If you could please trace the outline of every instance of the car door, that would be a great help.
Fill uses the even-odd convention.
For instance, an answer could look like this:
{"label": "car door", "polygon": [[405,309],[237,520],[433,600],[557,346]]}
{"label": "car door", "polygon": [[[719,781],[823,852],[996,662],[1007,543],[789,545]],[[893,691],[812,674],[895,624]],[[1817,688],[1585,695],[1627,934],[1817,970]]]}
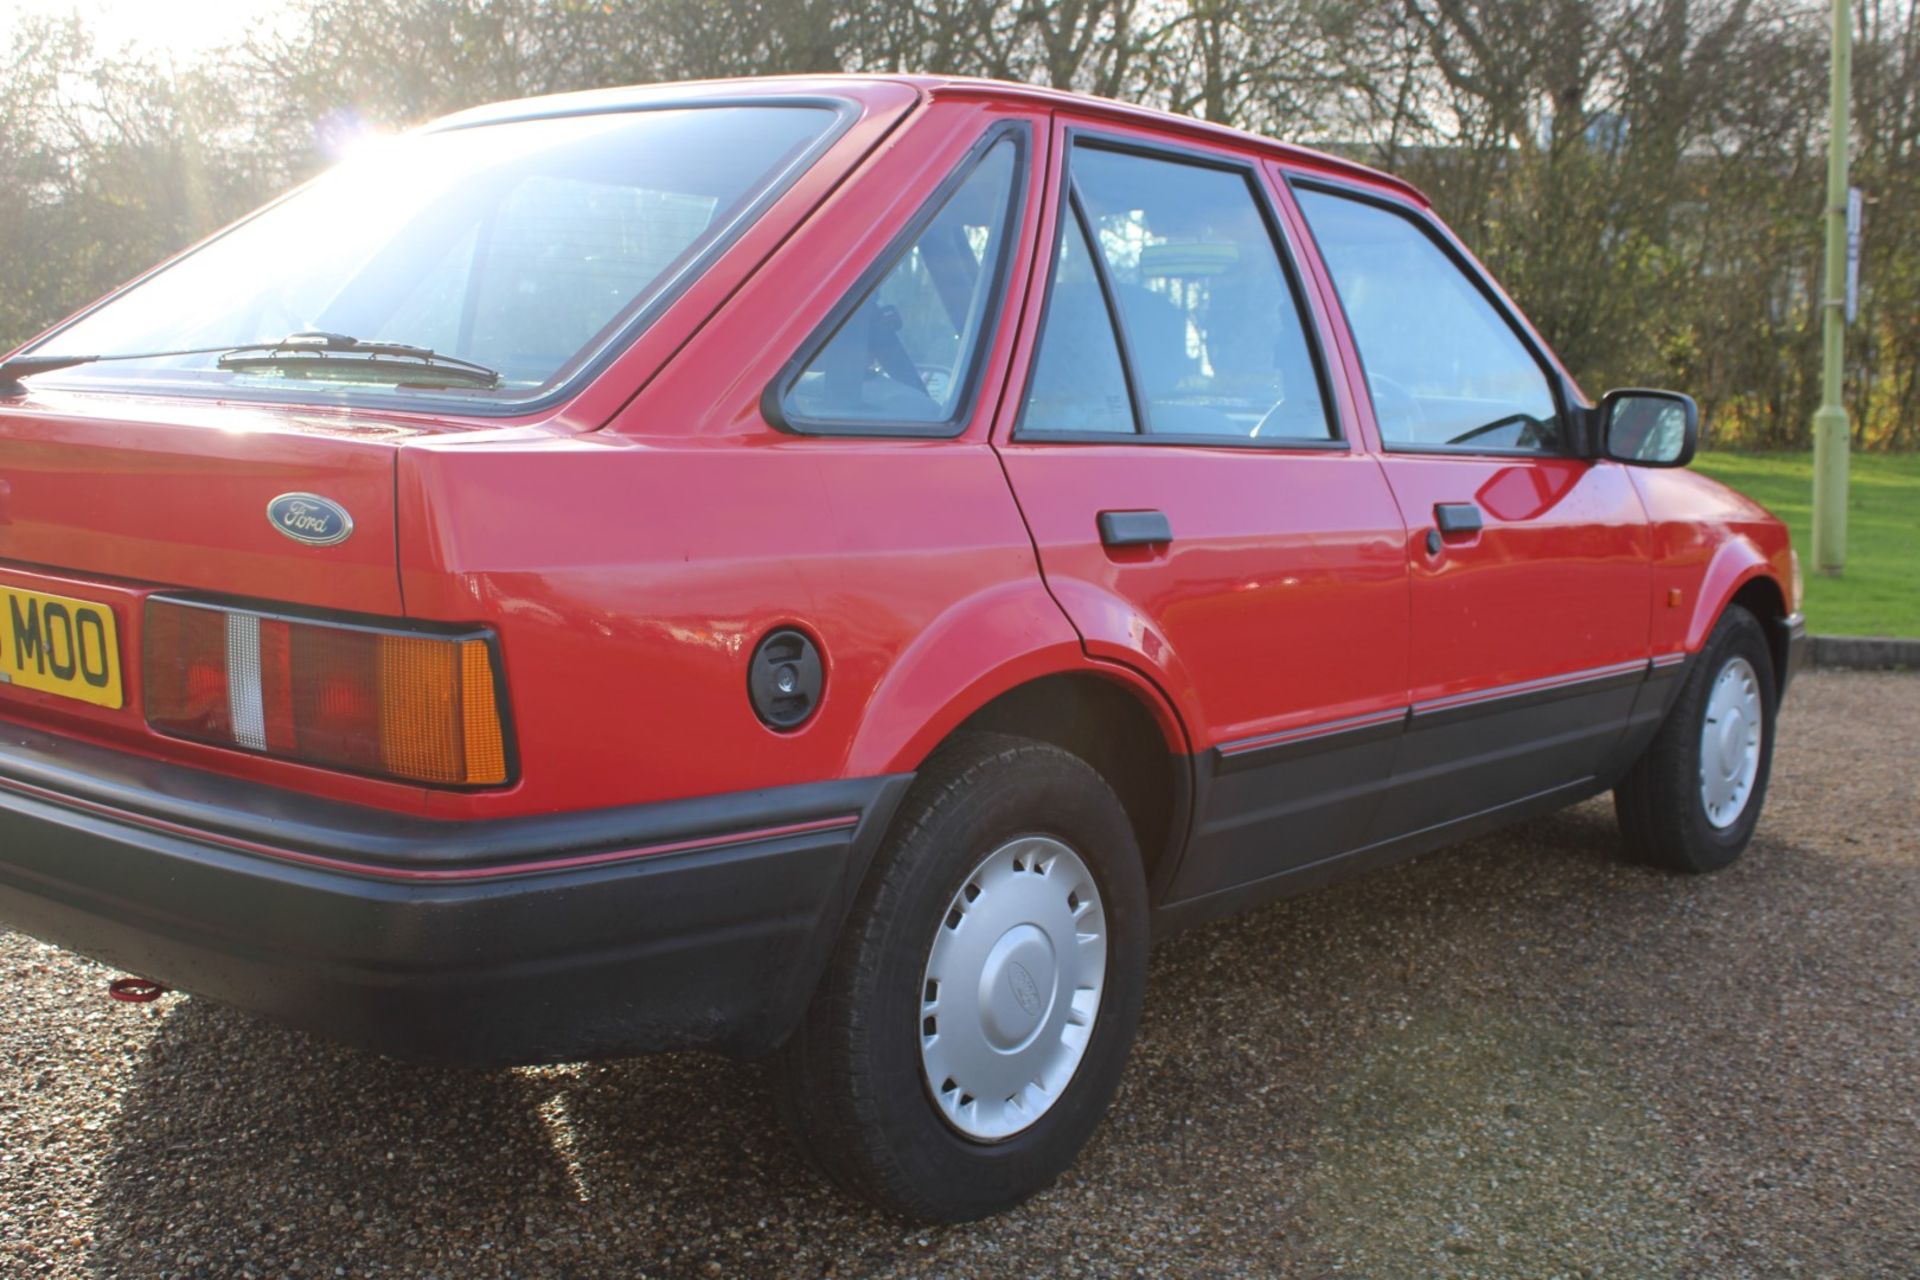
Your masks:
{"label": "car door", "polygon": [[1348,391],[1330,375],[1315,335],[1324,304],[1301,287],[1288,243],[1256,163],[1225,150],[1170,148],[1151,137],[1059,122],[1050,177],[1058,196],[1042,236],[1050,258],[1027,303],[1032,321],[998,447],[1033,536],[1047,584],[1096,658],[1141,667],[1180,708],[1197,758],[1194,837],[1167,897],[1189,899],[1276,875],[1347,850],[1363,836],[1371,799],[1387,781],[1406,706],[1407,573],[1402,522],[1377,460],[1352,443]]}
{"label": "car door", "polygon": [[1576,391],[1496,288],[1430,214],[1395,196],[1296,177],[1291,188],[1317,247],[1331,302],[1345,322],[1344,340],[1378,431],[1383,468],[1409,532],[1411,712],[1392,791],[1370,834],[1374,840],[1430,829],[1525,802],[1569,798],[1601,774],[1648,670],[1650,561],[1646,514],[1622,466],[1579,455],[1570,406]]}

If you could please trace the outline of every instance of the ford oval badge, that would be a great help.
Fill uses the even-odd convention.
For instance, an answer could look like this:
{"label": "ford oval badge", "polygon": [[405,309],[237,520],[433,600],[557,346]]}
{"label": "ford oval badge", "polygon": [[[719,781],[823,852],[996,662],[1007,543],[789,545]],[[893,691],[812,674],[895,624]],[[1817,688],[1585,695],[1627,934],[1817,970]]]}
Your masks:
{"label": "ford oval badge", "polygon": [[353,532],[353,522],[347,511],[337,503],[329,499],[309,493],[288,493],[273,498],[267,507],[267,516],[273,527],[290,539],[310,546],[332,546],[344,542]]}

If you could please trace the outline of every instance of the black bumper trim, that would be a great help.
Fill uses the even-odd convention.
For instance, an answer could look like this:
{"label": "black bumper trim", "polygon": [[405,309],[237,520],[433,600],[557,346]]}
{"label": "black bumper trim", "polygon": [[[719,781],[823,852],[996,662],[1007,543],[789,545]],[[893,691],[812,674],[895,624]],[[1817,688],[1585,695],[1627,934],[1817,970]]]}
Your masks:
{"label": "black bumper trim", "polygon": [[1778,676],[1778,693],[1783,696],[1792,680],[1806,665],[1811,647],[1804,615],[1796,612],[1774,622],[1779,631],[1785,655],[1785,662]]}
{"label": "black bumper trim", "polygon": [[[654,857],[574,857],[509,874],[439,878],[387,876],[251,851],[153,814],[178,797],[122,795],[122,806],[17,784],[18,732],[0,748],[0,816],[0,923],[138,975],[372,1050],[422,1062],[500,1064],[568,1061],[663,1049],[707,1048],[746,1055],[772,1050],[791,1032],[812,991],[910,775],[831,782],[553,819],[568,833],[586,816],[608,850],[654,849]],[[291,804],[284,794],[228,783],[235,801],[221,827],[254,829],[262,804]],[[514,840],[473,831],[465,848],[550,850],[564,840],[516,821]],[[330,851],[350,858],[357,822],[336,821],[324,829]],[[690,805],[711,819],[706,833],[687,833]],[[617,834],[606,813],[630,818]]]}
{"label": "black bumper trim", "polygon": [[637,851],[723,835],[859,815],[872,780],[854,779],[547,815],[468,821],[433,819],[329,800],[158,761],[0,722],[0,788],[170,831],[260,852],[279,851],[362,865],[369,872],[462,869],[478,875],[491,868],[604,852]]}

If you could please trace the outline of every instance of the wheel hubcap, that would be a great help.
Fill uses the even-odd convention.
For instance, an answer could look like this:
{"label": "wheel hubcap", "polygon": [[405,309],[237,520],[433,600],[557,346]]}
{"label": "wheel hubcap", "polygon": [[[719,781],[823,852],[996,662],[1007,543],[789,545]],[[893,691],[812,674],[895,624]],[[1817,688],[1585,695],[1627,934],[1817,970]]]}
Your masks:
{"label": "wheel hubcap", "polygon": [[1731,825],[1743,814],[1758,774],[1763,712],[1757,675],[1748,660],[1735,657],[1722,668],[1710,690],[1700,744],[1700,786],[1702,803],[1709,823],[1719,830]]}
{"label": "wheel hubcap", "polygon": [[929,1093],[946,1122],[968,1138],[996,1142],[1014,1136],[1039,1120],[1062,1095],[1084,1055],[1098,1013],[1106,969],[1107,942],[1103,908],[1096,883],[1082,860],[1058,839],[1034,836],[1012,840],[989,854],[970,873],[934,934],[923,975],[920,1038],[923,1073]]}

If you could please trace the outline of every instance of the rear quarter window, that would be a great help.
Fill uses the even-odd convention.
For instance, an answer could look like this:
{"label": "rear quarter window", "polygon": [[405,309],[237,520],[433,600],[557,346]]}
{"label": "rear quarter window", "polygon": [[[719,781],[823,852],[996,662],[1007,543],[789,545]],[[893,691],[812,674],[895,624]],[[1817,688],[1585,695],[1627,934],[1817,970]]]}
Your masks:
{"label": "rear quarter window", "polygon": [[1006,287],[1025,183],[1027,133],[1024,126],[1002,125],[986,134],[769,387],[762,406],[769,420],[784,428],[807,433],[949,435],[963,430],[982,376],[986,352]]}

